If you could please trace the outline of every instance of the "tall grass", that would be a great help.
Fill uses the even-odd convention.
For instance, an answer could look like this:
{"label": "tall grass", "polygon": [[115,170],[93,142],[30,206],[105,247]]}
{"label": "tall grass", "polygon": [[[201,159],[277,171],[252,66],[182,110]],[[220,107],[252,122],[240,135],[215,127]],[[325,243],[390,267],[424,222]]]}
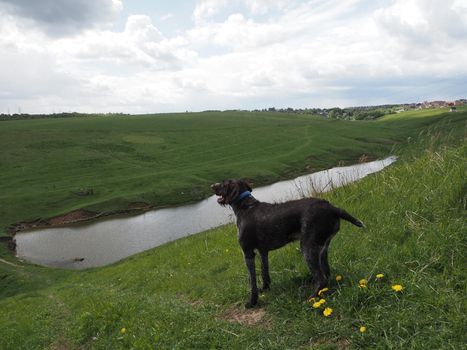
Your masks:
{"label": "tall grass", "polygon": [[[356,342],[362,346],[387,348],[460,348],[465,344],[466,338],[461,330],[464,326],[465,306],[464,300],[465,286],[465,236],[466,230],[464,213],[466,197],[465,169],[466,159],[464,146],[453,149],[428,149],[422,157],[416,161],[403,163],[355,186],[350,186],[329,194],[328,198],[349,209],[365,222],[370,229],[361,235],[357,244],[354,237],[343,235],[335,246],[335,264],[342,264],[344,271],[349,271],[351,279],[366,278],[375,283],[363,292],[350,289],[342,290],[339,296],[352,317],[360,323],[369,325],[372,330]],[[405,292],[395,296],[388,287],[391,282],[405,285]],[[375,273],[385,273],[384,283],[375,281]]]}

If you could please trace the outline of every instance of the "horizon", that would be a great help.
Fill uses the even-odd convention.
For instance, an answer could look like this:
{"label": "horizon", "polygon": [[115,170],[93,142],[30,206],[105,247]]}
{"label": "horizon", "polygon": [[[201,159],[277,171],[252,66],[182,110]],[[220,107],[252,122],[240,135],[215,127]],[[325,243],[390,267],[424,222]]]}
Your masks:
{"label": "horizon", "polygon": [[391,1],[350,0],[345,2],[334,0],[295,1],[273,0],[197,0],[155,3],[145,0],[105,0],[87,1],[47,0],[40,3],[27,0],[0,0],[0,93],[0,113],[46,114],[61,113],[112,113],[141,114],[215,110],[252,110],[270,108],[351,108],[361,106],[396,105],[438,100],[449,101],[465,98],[467,88],[467,20],[467,3],[458,0],[432,1],[428,6],[423,0]]}
{"label": "horizon", "polygon": [[[40,115],[54,115],[67,114],[90,115],[94,114],[117,115],[146,115],[169,114],[194,113],[227,112],[283,112],[291,109],[294,111],[318,110],[327,111],[334,109],[348,110],[355,109],[366,109],[385,108],[389,107],[393,108],[398,107],[406,107],[408,106],[415,110],[413,106],[424,105],[426,106],[421,109],[434,108],[443,108],[467,105],[467,98],[460,98],[453,100],[446,100],[436,99],[429,101],[427,100],[414,102],[394,103],[389,103],[381,105],[364,105],[339,107],[335,106],[333,107],[323,108],[310,106],[301,108],[271,106],[263,109],[241,109],[237,108],[229,109],[213,109],[192,111],[192,110],[165,112],[152,112],[136,113],[114,112],[110,111],[104,112],[88,112],[66,111],[55,111],[51,113],[39,113],[13,112],[9,111],[6,113],[1,112],[0,116],[31,115],[31,116]],[[441,106],[434,106],[433,104],[438,102],[445,103]],[[458,102],[461,104],[456,104]]]}

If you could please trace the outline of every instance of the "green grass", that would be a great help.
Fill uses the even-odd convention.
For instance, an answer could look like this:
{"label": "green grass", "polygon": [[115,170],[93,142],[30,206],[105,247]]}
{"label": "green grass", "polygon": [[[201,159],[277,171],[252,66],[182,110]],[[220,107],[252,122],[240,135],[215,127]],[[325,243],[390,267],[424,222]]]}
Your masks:
{"label": "green grass", "polygon": [[[159,207],[189,202],[207,197],[210,183],[232,177],[250,177],[257,186],[342,163],[356,163],[362,154],[378,157],[388,155],[394,145],[416,135],[428,125],[443,123],[453,129],[462,124],[467,112],[447,113],[442,110],[411,112],[410,117],[390,116],[378,122],[327,120],[320,117],[274,113],[218,112],[106,117],[102,116],[6,121],[0,123],[0,168],[0,235],[5,235],[8,225],[19,222],[51,217],[81,208],[96,211],[109,211],[127,208],[130,202],[143,202]],[[94,195],[80,196],[75,194],[78,190],[93,188]],[[419,114],[425,118],[413,118]]]}
{"label": "green grass", "polygon": [[[251,313],[243,308],[248,292],[246,272],[234,225],[228,225],[161,246],[107,267],[77,272],[44,268],[21,263],[16,267],[0,262],[0,349],[271,349],[462,349],[467,343],[465,332],[466,248],[465,234],[466,184],[465,180],[466,164],[465,128],[455,131],[442,122],[441,128],[427,130],[393,151],[403,155],[398,163],[359,182],[328,193],[323,196],[363,220],[369,229],[363,231],[345,222],[331,245],[330,260],[333,276],[340,273],[345,278],[339,283],[331,282],[335,292],[326,296],[327,303],[335,312],[327,319],[305,301],[311,292],[307,269],[295,243],[270,254],[272,289],[260,301],[260,306]],[[251,320],[262,318],[259,323],[249,325],[236,322],[235,318]],[[392,292],[391,285],[396,283],[404,285],[403,293]],[[362,278],[368,279],[368,289],[360,289],[357,282]],[[384,273],[384,279],[376,282],[374,275]],[[368,328],[362,335],[358,330],[362,324]]]}

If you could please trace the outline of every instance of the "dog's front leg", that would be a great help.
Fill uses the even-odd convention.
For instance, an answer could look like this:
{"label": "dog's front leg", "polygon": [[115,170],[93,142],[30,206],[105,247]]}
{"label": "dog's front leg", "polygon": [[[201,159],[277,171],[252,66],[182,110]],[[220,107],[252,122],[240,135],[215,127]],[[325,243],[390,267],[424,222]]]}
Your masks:
{"label": "dog's front leg", "polygon": [[258,290],[256,280],[255,259],[255,255],[254,251],[247,251],[249,252],[244,252],[245,261],[247,268],[249,276],[250,292],[250,298],[249,302],[245,305],[245,307],[250,308],[257,304],[258,298]]}
{"label": "dog's front leg", "polygon": [[268,252],[267,250],[263,250],[265,251],[260,251],[261,260],[261,264],[262,270],[261,268],[262,276],[262,287],[261,291],[265,291],[270,289],[270,283],[271,281],[269,273]]}

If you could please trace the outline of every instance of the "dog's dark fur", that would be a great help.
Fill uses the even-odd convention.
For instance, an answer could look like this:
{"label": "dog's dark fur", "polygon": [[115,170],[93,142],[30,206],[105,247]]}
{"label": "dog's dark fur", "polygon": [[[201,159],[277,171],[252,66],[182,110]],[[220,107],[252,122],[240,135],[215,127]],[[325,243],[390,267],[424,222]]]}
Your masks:
{"label": "dog's dark fur", "polygon": [[262,290],[268,290],[270,286],[270,281],[268,261],[268,252],[281,247],[292,241],[300,240],[301,250],[315,283],[314,296],[327,285],[330,275],[330,270],[328,262],[328,247],[333,236],[338,232],[341,218],[359,227],[364,227],[363,223],[353,217],[345,211],[335,207],[325,200],[314,198],[301,199],[278,204],[260,202],[247,193],[245,198],[239,197],[243,193],[252,190],[249,184],[242,180],[227,180],[210,186],[218,197],[218,204],[231,206],[237,218],[238,240],[243,252],[249,275],[251,293],[249,301],[246,306],[251,307],[257,304],[258,298],[258,290],[256,282],[255,257],[255,249],[259,252],[261,259],[262,271]]}

